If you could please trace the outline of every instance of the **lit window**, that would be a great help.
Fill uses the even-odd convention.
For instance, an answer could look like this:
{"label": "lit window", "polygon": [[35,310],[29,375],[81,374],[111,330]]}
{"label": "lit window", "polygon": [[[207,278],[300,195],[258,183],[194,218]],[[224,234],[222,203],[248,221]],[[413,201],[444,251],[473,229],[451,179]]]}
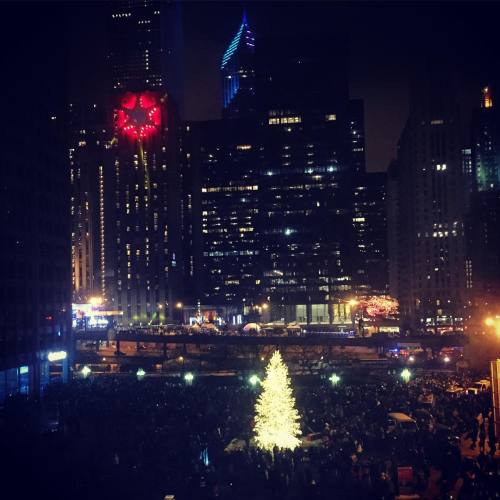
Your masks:
{"label": "lit window", "polygon": [[336,118],[336,114],[327,114],[325,117],[326,121],[336,121],[337,117]]}

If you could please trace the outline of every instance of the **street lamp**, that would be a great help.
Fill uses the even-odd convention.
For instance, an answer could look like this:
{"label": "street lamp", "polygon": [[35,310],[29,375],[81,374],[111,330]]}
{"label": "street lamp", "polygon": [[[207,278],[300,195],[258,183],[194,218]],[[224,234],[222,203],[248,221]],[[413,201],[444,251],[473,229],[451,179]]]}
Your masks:
{"label": "street lamp", "polygon": [[143,368],[139,368],[136,373],[138,380],[142,380],[144,377],[146,373]]}
{"label": "street lamp", "polygon": [[[347,301],[347,302],[350,307],[351,320],[352,322],[354,333],[356,330],[356,315],[355,310],[358,305],[360,303],[357,299],[353,298]],[[359,335],[363,335],[364,332],[362,330],[362,326],[360,323],[359,331]]]}
{"label": "street lamp", "polygon": [[408,369],[406,368],[402,370],[400,375],[401,377],[406,383],[409,382],[409,381],[411,377],[411,371]]}
{"label": "street lamp", "polygon": [[175,308],[178,310],[180,319],[180,323],[182,326],[184,318],[183,317],[183,303],[179,301],[175,304]]}
{"label": "street lamp", "polygon": [[93,306],[97,306],[102,304],[103,302],[103,301],[102,297],[98,296],[94,296],[89,298],[89,303]]}
{"label": "street lamp", "polygon": [[249,377],[249,383],[254,387],[259,383],[261,382],[259,377],[255,374]]}
{"label": "street lamp", "polygon": [[189,372],[188,372],[184,375],[184,379],[187,384],[190,385],[193,383],[194,377],[193,373]]}
{"label": "street lamp", "polygon": [[493,327],[495,328],[495,332],[499,337],[500,335],[500,319],[499,315],[494,317],[487,317],[485,320],[485,325],[489,327]]}
{"label": "street lamp", "polygon": [[341,377],[334,373],[328,378],[333,386],[335,386],[339,383],[341,379],[339,378]]}
{"label": "street lamp", "polygon": [[86,364],[81,370],[80,372],[83,377],[83,378],[87,378],[90,374],[91,372],[91,370]]}

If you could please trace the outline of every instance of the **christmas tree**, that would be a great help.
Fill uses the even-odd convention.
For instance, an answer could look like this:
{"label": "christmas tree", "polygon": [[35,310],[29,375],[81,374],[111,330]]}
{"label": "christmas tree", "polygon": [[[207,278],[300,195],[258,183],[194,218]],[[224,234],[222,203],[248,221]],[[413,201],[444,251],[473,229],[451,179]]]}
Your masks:
{"label": "christmas tree", "polygon": [[257,447],[271,451],[276,447],[283,449],[293,449],[301,443],[296,436],[300,435],[299,415],[295,405],[295,400],[293,396],[288,370],[281,357],[279,351],[275,351],[266,369],[266,375],[262,383],[263,390],[258,399],[255,408],[256,412],[254,429]]}

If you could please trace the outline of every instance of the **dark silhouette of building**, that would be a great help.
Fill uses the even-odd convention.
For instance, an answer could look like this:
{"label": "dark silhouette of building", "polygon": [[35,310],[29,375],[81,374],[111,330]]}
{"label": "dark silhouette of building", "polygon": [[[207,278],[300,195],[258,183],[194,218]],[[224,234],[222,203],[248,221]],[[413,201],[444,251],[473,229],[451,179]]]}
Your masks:
{"label": "dark silhouette of building", "polygon": [[466,300],[465,288],[464,189],[462,159],[462,131],[450,71],[428,64],[413,81],[411,96],[410,114],[399,142],[397,163],[391,168],[390,185],[394,190],[390,195],[390,215],[393,219],[390,224],[390,260],[395,259],[398,269],[391,272],[392,290],[396,291],[400,304],[402,319],[405,328],[438,333],[462,327]]}
{"label": "dark silhouette of building", "polygon": [[[2,236],[0,250],[0,399],[16,391],[37,393],[49,378],[49,360],[51,351],[65,350],[71,327],[71,295],[69,185],[69,174],[66,161],[66,146],[64,138],[67,72],[65,46],[66,34],[59,26],[65,26],[65,9],[58,6],[31,5],[29,15],[25,13],[25,5],[4,5],[0,38],[4,47],[11,47],[1,53],[2,66],[12,72],[11,77],[2,79],[1,87],[6,120],[2,129],[1,140],[2,152],[0,194],[0,228]],[[24,23],[12,25],[12,19],[22,19]]]}

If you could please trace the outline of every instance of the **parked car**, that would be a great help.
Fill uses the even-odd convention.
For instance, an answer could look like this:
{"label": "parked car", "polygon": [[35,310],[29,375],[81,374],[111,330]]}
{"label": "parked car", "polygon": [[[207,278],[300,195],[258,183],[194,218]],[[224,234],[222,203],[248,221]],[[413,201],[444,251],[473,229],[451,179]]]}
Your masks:
{"label": "parked car", "polygon": [[474,395],[476,395],[483,391],[488,390],[490,387],[490,381],[486,379],[483,379],[476,382],[466,390],[467,394]]}
{"label": "parked car", "polygon": [[401,433],[406,433],[408,432],[413,433],[418,431],[418,426],[415,420],[404,413],[394,412],[388,414],[388,422],[387,424],[388,432]]}

